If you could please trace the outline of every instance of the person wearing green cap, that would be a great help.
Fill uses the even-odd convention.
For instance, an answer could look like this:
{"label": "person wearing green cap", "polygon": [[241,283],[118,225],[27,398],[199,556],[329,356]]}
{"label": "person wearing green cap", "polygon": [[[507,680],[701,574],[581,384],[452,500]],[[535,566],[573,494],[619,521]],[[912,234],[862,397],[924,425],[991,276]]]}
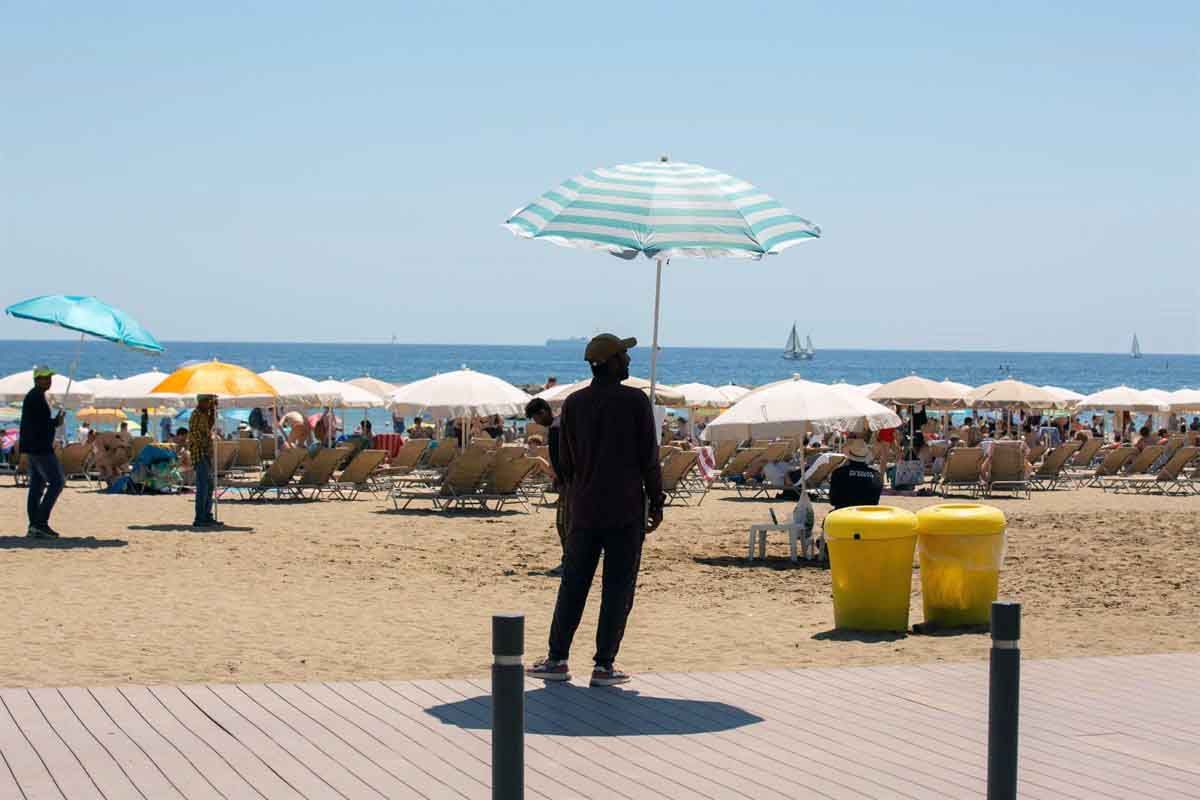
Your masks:
{"label": "person wearing green cap", "polygon": [[27,536],[34,538],[58,538],[59,534],[50,527],[49,521],[52,510],[65,485],[65,475],[53,448],[55,432],[63,422],[64,415],[61,410],[53,415],[46,394],[51,386],[54,371],[47,367],[38,367],[33,370],[34,386],[26,395],[23,401],[19,440],[20,451],[27,456],[29,465],[29,480],[27,502],[28,525]]}

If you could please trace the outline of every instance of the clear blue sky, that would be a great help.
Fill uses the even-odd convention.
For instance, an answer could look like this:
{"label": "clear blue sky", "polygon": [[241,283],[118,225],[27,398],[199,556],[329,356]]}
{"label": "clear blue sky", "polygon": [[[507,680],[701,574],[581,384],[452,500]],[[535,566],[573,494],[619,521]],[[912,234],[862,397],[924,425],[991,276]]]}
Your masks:
{"label": "clear blue sky", "polygon": [[[1198,352],[1200,72],[1200,3],[883,3],[844,10],[830,3],[563,3],[529,4],[413,3],[181,5],[111,3],[7,4],[0,27],[0,303],[56,292],[95,293],[127,309],[163,339],[350,340],[529,343],[602,329],[649,335],[653,265],[513,238],[499,226],[508,213],[565,178],[593,167],[670,155],[747,178],[823,228],[826,236],[763,262],[675,260],[664,281],[663,340],[670,345],[781,346],[793,318],[822,346],[1122,351],[1135,329],[1150,352]],[[29,338],[43,331],[5,317],[0,338]]]}

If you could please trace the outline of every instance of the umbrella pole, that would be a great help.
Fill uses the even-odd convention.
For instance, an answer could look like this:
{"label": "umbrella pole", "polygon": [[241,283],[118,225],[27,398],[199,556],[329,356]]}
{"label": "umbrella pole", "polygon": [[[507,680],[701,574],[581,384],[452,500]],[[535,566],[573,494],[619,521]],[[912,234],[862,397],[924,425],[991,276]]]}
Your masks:
{"label": "umbrella pole", "polygon": [[650,401],[653,408],[656,401],[656,377],[658,350],[661,287],[663,263],[663,259],[659,258],[656,262],[656,279],[651,356],[650,373]]}
{"label": "umbrella pole", "polygon": [[73,376],[78,363],[81,359],[81,354],[84,336],[81,332],[77,348],[76,356],[70,367],[67,388],[63,400],[64,409],[68,404],[71,387],[73,382]]}

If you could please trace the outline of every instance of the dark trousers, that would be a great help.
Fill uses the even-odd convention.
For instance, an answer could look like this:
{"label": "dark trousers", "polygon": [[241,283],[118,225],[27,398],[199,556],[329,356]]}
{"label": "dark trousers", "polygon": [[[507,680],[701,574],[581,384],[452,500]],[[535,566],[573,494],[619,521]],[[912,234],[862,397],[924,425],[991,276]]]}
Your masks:
{"label": "dark trousers", "polygon": [[207,458],[199,461],[194,465],[196,480],[195,509],[194,522],[202,522],[212,519],[213,492],[212,460]]}
{"label": "dark trousers", "polygon": [[29,482],[27,500],[27,515],[31,526],[48,525],[50,516],[54,506],[65,485],[65,476],[61,465],[56,455],[52,452],[41,454],[27,454],[29,467]]}
{"label": "dark trousers", "polygon": [[623,637],[628,616],[632,608],[644,537],[644,529],[639,523],[621,528],[573,528],[568,535],[565,562],[549,638],[549,658],[566,661],[576,631],[580,622],[602,551],[604,562],[601,604],[594,661],[596,665],[610,666],[614,663]]}
{"label": "dark trousers", "polygon": [[562,550],[562,559],[565,564],[567,549],[567,538],[570,527],[570,510],[565,488],[559,492],[556,509],[556,530],[559,537]]}

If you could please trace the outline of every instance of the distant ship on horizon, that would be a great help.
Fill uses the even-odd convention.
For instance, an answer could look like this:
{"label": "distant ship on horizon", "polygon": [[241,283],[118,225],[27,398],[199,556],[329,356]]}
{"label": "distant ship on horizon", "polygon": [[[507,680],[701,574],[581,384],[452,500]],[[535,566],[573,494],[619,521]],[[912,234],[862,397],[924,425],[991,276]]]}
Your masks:
{"label": "distant ship on horizon", "polygon": [[550,338],[545,341],[545,347],[563,347],[585,345],[589,342],[588,337],[571,337],[569,338]]}

